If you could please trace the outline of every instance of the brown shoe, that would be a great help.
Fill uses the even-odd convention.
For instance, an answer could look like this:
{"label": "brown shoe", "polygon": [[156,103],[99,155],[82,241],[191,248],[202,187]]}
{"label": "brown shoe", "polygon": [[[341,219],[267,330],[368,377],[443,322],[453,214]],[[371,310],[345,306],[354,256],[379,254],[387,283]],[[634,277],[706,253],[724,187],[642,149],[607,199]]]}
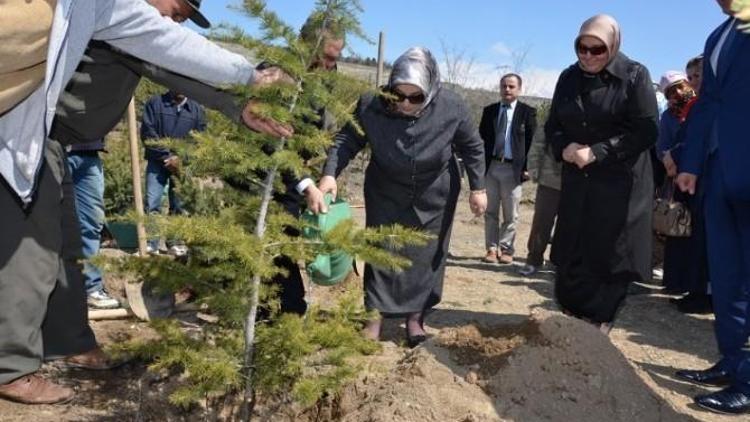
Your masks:
{"label": "brown shoe", "polygon": [[76,395],[73,389],[56,384],[37,375],[32,374],[24,376],[6,384],[0,385],[0,398],[24,404],[56,404],[68,402]]}
{"label": "brown shoe", "polygon": [[122,365],[127,362],[124,360],[116,361],[107,356],[98,345],[97,347],[87,352],[65,358],[62,365],[72,368],[98,371],[109,370],[113,369]]}
{"label": "brown shoe", "polygon": [[487,251],[486,255],[483,259],[484,262],[489,263],[498,263],[499,254],[498,254],[497,250],[493,249],[491,249]]}
{"label": "brown shoe", "polygon": [[499,256],[499,263],[502,264],[512,264],[513,262],[513,257],[514,256],[503,253],[502,254],[498,254]]}

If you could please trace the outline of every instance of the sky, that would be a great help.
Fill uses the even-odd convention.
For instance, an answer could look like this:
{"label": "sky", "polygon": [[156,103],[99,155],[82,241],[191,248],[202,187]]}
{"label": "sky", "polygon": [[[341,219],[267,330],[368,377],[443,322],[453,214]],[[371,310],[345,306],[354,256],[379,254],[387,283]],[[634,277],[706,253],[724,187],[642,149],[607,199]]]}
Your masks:
{"label": "sky", "polygon": [[[433,0],[360,0],[365,12],[359,17],[363,28],[370,38],[377,41],[380,30],[385,33],[385,60],[393,61],[409,47],[419,45],[429,48],[441,64],[441,71],[446,74],[445,58],[464,58],[464,70],[470,61],[470,72],[462,72],[459,82],[472,87],[497,88],[499,75],[511,70],[518,70],[524,78],[525,94],[551,97],[559,72],[575,61],[573,43],[582,21],[598,13],[606,13],[616,17],[622,28],[622,51],[631,58],[646,65],[654,82],[667,70],[683,70],[688,59],[702,53],[705,39],[725,18],[714,0],[463,0],[455,1]],[[249,35],[258,35],[257,23],[229,8],[240,3],[233,0],[204,0],[201,9],[213,24],[224,22],[242,27]],[[314,6],[315,0],[267,0],[268,7],[289,24],[299,29]],[[351,38],[348,42],[349,53],[365,57],[377,57],[377,45]]]}

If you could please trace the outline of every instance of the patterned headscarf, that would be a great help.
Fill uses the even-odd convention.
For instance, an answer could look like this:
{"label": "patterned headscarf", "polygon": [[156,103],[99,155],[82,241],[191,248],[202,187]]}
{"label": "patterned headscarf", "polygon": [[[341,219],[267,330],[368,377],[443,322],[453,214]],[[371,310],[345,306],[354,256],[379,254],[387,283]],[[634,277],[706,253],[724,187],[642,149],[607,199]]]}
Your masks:
{"label": "patterned headscarf", "polygon": [[431,102],[437,95],[441,87],[439,71],[437,63],[433,55],[428,49],[421,47],[412,47],[404,53],[394,62],[388,84],[389,90],[399,84],[410,84],[419,87],[425,96],[425,100],[419,111],[421,113]]}

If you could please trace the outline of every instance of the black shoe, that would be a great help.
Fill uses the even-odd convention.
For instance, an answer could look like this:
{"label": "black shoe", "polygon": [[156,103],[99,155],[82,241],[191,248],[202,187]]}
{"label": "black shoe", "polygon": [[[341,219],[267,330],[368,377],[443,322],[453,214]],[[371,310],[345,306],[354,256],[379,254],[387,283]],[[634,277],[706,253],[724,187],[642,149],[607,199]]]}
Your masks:
{"label": "black shoe", "polygon": [[426,335],[424,332],[424,312],[419,314],[419,318],[418,322],[423,333],[419,334],[411,334],[409,331],[409,317],[405,324],[406,326],[406,336],[407,344],[409,348],[414,348],[425,341],[426,341]]}
{"label": "black shoe", "polygon": [[705,395],[698,396],[694,399],[696,404],[701,407],[714,412],[726,414],[750,414],[750,394],[743,393],[734,387],[730,387],[719,391]]}
{"label": "black shoe", "polygon": [[676,372],[675,376],[679,379],[690,382],[694,384],[712,386],[727,386],[732,382],[728,372],[717,368],[717,366],[714,366],[706,370],[681,370]]}
{"label": "black shoe", "polygon": [[699,294],[691,293],[684,298],[677,301],[677,309],[681,312],[691,314],[709,314],[713,312],[712,299],[711,295]]}
{"label": "black shoe", "polygon": [[414,348],[426,341],[426,335],[419,334],[421,335],[417,335],[411,336],[412,335],[407,335],[407,344],[409,348]]}

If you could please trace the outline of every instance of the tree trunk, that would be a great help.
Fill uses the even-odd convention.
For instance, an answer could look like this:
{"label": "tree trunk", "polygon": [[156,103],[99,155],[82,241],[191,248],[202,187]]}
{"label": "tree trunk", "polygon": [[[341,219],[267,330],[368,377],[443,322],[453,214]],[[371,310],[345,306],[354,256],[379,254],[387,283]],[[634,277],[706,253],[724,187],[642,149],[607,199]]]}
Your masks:
{"label": "tree trunk", "polygon": [[[243,372],[245,379],[241,416],[241,421],[249,421],[253,410],[255,393],[253,382],[253,366],[255,346],[255,329],[259,299],[259,292],[261,281],[260,275],[254,275],[251,282],[252,290],[248,313],[245,320],[245,343]],[[266,230],[266,218],[273,192],[273,183],[279,166],[275,166],[266,178],[258,220],[256,226],[255,234],[259,238],[263,238]],[[285,142],[282,140],[280,148],[284,147]]]}

